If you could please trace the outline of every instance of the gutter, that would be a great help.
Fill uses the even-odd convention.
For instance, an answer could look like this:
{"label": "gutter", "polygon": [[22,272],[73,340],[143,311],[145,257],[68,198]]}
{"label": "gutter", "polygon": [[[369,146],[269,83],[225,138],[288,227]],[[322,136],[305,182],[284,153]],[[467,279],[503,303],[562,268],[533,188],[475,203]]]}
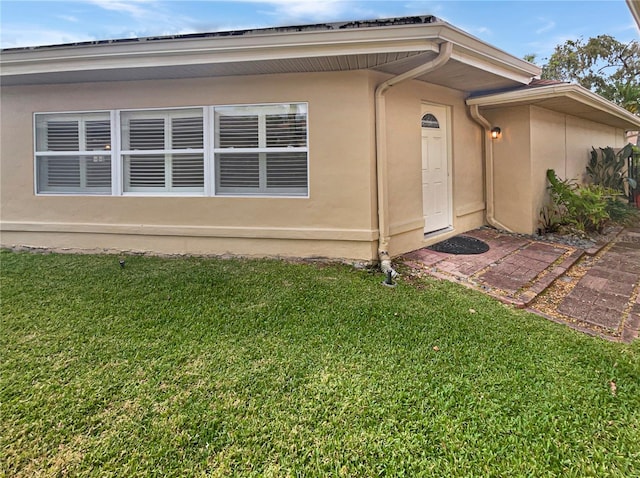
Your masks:
{"label": "gutter", "polygon": [[492,126],[490,122],[485,117],[480,114],[478,104],[469,105],[470,116],[483,127],[484,158],[485,174],[485,184],[486,220],[488,224],[496,228],[509,232],[513,231],[495,219],[494,212],[494,171],[493,144],[490,138],[490,133]]}
{"label": "gutter", "polygon": [[377,86],[375,93],[375,116],[376,138],[376,164],[379,240],[378,241],[378,255],[382,271],[386,274],[391,273],[392,278],[397,276],[397,272],[392,268],[389,253],[390,234],[388,202],[388,180],[387,173],[388,169],[387,154],[386,119],[386,103],[385,94],[392,87],[400,83],[417,77],[440,68],[450,59],[454,45],[450,42],[442,42],[439,47],[439,53],[436,58],[422,65],[387,80]]}

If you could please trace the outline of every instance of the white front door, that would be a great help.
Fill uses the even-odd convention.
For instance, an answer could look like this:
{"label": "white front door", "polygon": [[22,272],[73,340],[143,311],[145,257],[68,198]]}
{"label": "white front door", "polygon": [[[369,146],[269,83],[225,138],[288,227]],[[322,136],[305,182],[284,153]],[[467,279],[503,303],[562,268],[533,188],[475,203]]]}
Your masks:
{"label": "white front door", "polygon": [[429,105],[424,104],[422,108],[421,128],[422,134],[422,186],[423,212],[425,224],[424,233],[431,233],[451,226],[451,199],[450,195],[448,137],[447,130],[448,120],[446,107]]}

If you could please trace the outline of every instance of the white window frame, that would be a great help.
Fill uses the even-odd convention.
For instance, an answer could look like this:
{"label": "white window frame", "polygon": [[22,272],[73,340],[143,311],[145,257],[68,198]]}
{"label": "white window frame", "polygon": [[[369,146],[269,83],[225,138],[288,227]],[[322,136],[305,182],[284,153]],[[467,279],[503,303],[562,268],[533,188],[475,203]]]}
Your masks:
{"label": "white window frame", "polygon": [[[44,158],[57,157],[78,158],[79,162],[81,186],[82,182],[86,182],[86,162],[81,159],[92,156],[97,157],[107,157],[111,165],[111,191],[114,183],[113,166],[115,159],[115,153],[113,145],[114,139],[112,112],[103,110],[90,110],[92,111],[54,112],[38,112],[33,115],[33,122],[34,178],[34,190],[36,195],[81,195],[85,196],[110,195],[108,190],[94,190],[88,189],[73,191],[68,191],[63,188],[44,191],[39,191],[39,181],[40,163]],[[40,150],[38,131],[40,117],[47,117],[51,119],[74,121],[79,121],[78,149],[71,151],[54,151]],[[93,119],[108,119],[110,123],[110,142],[109,149],[99,150],[86,150],[86,121]]]}
{"label": "white window frame", "polygon": [[[195,107],[184,107],[118,110],[116,113],[118,118],[118,133],[119,139],[118,162],[121,169],[119,179],[121,183],[122,195],[129,196],[202,196],[206,193],[207,171],[206,163],[208,163],[206,143],[207,129],[206,113],[207,107],[199,106]],[[125,142],[123,136],[123,114],[134,113],[137,118],[158,118],[164,113],[165,143],[171,142],[171,118],[192,116],[194,110],[201,110],[203,123],[203,148],[176,149],[172,148],[153,150],[140,150],[122,149]],[[135,187],[127,190],[128,170],[125,166],[125,156],[144,156],[148,155],[165,155],[165,187]],[[186,154],[199,154],[203,156],[203,187],[191,188],[186,187],[174,189],[172,185],[171,168],[174,155],[183,155]],[[164,112],[178,111],[178,115],[171,115]]]}
{"label": "white window frame", "polygon": [[[187,197],[285,198],[300,199],[309,198],[310,191],[309,130],[309,102],[292,101],[278,103],[229,104],[206,106],[191,106],[78,111],[37,112],[33,114],[34,190],[36,196],[66,195],[71,196],[93,196],[97,195],[118,197],[129,196],[141,196],[164,197],[170,196]],[[216,126],[215,115],[216,109],[233,108],[260,109],[282,113],[282,108],[290,105],[298,105],[303,107],[306,118],[306,146],[290,147],[268,147],[262,142],[258,148],[244,148],[241,152],[262,154],[265,159],[267,153],[297,152],[306,154],[306,188],[300,188],[298,192],[292,192],[289,187],[279,190],[267,189],[257,192],[219,192],[216,187],[217,182],[215,158],[220,153],[240,152],[240,148],[218,148],[216,144]],[[69,152],[51,151],[38,151],[37,137],[38,116],[54,116],[59,115],[61,118],[92,114],[102,117],[108,114],[110,122],[111,149],[99,152],[101,156],[108,156],[111,162],[111,191],[38,191],[38,158],[45,156],[69,156]],[[135,151],[122,149],[122,113],[134,112],[143,115],[147,112],[151,116],[159,111],[189,110],[202,109],[203,127],[203,148],[192,149],[144,150]],[[125,175],[124,156],[132,154],[203,154],[204,168],[204,186],[196,191],[181,190],[177,191],[153,190],[125,191]],[[98,151],[77,151],[70,154],[81,157],[94,154],[98,156]],[[263,117],[260,135],[261,141],[265,141],[264,118]],[[261,158],[261,163],[266,164],[266,160]],[[261,175],[265,174],[263,166]]]}
{"label": "white window frame", "polygon": [[[241,188],[230,188],[226,191],[222,191],[217,177],[214,177],[214,185],[217,196],[245,197],[309,197],[309,107],[307,102],[290,102],[284,103],[245,104],[225,105],[213,106],[214,129],[213,133],[214,146],[214,175],[217,175],[218,164],[215,158],[221,154],[258,154],[259,168],[259,187],[252,190]],[[238,116],[254,114],[258,117],[258,147],[249,148],[221,147],[214,142],[218,136],[218,124],[216,113],[225,110],[230,111],[237,110]],[[278,115],[283,113],[283,108],[292,106],[300,107],[305,116],[306,129],[304,146],[275,147],[267,147],[266,120],[267,115]],[[306,187],[297,189],[293,188],[268,188],[266,183],[267,171],[267,155],[271,153],[304,153],[306,158]]]}

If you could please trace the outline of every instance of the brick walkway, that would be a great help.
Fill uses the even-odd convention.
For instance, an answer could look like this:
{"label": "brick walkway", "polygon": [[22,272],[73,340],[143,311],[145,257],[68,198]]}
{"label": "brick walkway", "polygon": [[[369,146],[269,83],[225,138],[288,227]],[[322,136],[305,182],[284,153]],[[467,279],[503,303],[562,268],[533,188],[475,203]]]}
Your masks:
{"label": "brick walkway", "polygon": [[626,342],[637,338],[640,321],[640,228],[626,230],[594,260],[593,264],[559,305],[558,309],[560,313],[613,333],[618,333]]}
{"label": "brick walkway", "polygon": [[[532,238],[504,233],[489,228],[482,228],[464,234],[487,242],[491,248],[486,253],[473,255],[455,255],[438,252],[425,248],[407,254],[400,259],[416,274],[426,273],[438,278],[454,281],[489,294],[506,303],[531,311],[581,330],[614,339],[629,342],[638,337],[640,325],[640,228],[626,229],[609,245],[588,252],[564,245],[537,241]],[[567,273],[571,270],[585,270],[584,274],[571,278]],[[539,297],[555,296],[553,301]]]}

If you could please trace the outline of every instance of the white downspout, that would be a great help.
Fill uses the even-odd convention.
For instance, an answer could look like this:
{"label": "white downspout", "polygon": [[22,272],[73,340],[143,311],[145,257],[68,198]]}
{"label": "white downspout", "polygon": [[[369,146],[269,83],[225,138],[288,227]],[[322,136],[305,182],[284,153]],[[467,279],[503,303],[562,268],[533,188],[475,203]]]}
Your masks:
{"label": "white downspout", "polygon": [[390,272],[393,278],[398,275],[391,265],[391,260],[388,252],[389,248],[390,236],[388,203],[387,152],[386,123],[386,107],[385,94],[388,89],[401,82],[412,79],[432,71],[444,65],[451,57],[453,46],[452,42],[442,42],[439,47],[439,53],[437,57],[430,61],[406,72],[391,78],[378,85],[375,92],[375,116],[376,138],[376,163],[379,235],[378,248],[378,254],[382,271],[386,274]]}
{"label": "white downspout", "polygon": [[470,116],[479,124],[483,127],[484,158],[485,172],[485,190],[486,212],[486,220],[488,224],[496,228],[512,233],[511,229],[496,220],[494,214],[495,201],[494,198],[494,169],[493,144],[490,138],[490,133],[492,126],[488,120],[480,114],[478,105],[469,105]]}

